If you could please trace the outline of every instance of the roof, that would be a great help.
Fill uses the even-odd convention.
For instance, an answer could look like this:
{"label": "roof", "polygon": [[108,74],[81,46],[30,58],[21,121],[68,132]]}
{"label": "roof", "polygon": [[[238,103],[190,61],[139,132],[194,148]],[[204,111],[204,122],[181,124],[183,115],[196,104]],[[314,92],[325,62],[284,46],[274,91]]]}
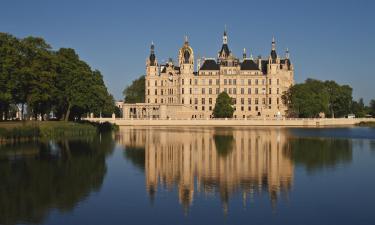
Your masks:
{"label": "roof", "polygon": [[228,56],[230,55],[230,51],[228,45],[227,44],[223,44],[222,46],[222,50],[221,48],[219,55],[221,56],[223,53],[224,51],[225,53],[225,55]]}
{"label": "roof", "polygon": [[220,67],[215,60],[211,59],[207,59],[207,61],[206,59],[200,69],[201,70],[220,70]]}
{"label": "roof", "polygon": [[253,60],[249,59],[245,59],[241,64],[241,70],[259,70],[259,67],[258,66]]}

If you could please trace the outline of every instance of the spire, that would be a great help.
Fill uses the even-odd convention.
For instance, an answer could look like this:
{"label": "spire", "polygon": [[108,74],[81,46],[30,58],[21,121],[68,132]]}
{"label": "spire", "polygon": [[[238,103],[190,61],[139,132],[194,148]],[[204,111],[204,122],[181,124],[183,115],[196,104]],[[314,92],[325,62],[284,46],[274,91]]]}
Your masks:
{"label": "spire", "polygon": [[223,37],[223,44],[227,44],[228,42],[227,31],[226,24],[225,27]]}
{"label": "spire", "polygon": [[286,50],[285,55],[286,59],[289,59],[290,57],[289,49],[287,47]]}
{"label": "spire", "polygon": [[273,37],[272,42],[272,48],[270,56],[272,60],[272,63],[276,63],[277,54],[276,51],[275,37]]}
{"label": "spire", "polygon": [[155,56],[155,47],[153,41],[152,41],[150,49],[150,57],[149,55],[150,66],[155,66],[156,57]]}
{"label": "spire", "polygon": [[246,48],[244,48],[243,51],[243,59],[246,59]]}
{"label": "spire", "polygon": [[189,36],[185,35],[185,43],[184,41],[185,45],[188,45],[189,41],[188,43],[188,37]]}

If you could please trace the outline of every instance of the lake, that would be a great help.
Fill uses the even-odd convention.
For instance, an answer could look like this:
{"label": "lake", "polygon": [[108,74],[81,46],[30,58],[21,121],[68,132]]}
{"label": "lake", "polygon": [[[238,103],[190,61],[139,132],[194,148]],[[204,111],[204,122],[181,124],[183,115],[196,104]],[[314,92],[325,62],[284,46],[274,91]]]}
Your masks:
{"label": "lake", "polygon": [[154,224],[307,224],[375,224],[375,128],[354,127],[350,128],[255,128],[155,127],[121,128],[119,132],[103,134],[93,138],[57,141],[53,140],[0,146],[0,224]]}

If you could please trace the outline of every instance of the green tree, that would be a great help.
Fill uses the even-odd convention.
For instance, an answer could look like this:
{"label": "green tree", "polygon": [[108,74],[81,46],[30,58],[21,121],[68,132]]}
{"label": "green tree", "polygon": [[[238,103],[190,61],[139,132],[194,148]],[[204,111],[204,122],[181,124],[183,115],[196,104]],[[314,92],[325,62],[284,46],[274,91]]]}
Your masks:
{"label": "green tree", "polygon": [[294,85],[283,94],[282,99],[284,103],[288,106],[288,116],[293,117],[318,117],[321,112],[325,113],[328,117],[342,117],[351,112],[352,102],[352,88],[347,85],[339,85],[333,81],[327,81],[323,82],[318,80],[308,79],[303,83]]}
{"label": "green tree", "polygon": [[373,99],[370,101],[369,110],[370,112],[373,117],[375,117],[375,99]]}
{"label": "green tree", "polygon": [[221,92],[217,98],[215,106],[213,112],[213,116],[216,118],[232,118],[233,116],[234,110],[232,106],[233,104],[232,100],[229,95],[225,92]]}
{"label": "green tree", "polygon": [[353,101],[352,104],[351,110],[353,114],[355,114],[356,117],[365,117],[367,113],[367,110],[363,100],[363,98],[360,98],[358,102],[357,101]]}
{"label": "green tree", "polygon": [[288,91],[284,93],[282,97],[283,101],[288,107],[288,116],[293,117],[318,117],[320,112],[328,112],[329,96],[326,90],[325,90],[323,82],[317,80],[309,79],[305,83],[293,85]]}
{"label": "green tree", "polygon": [[145,77],[144,75],[140,77],[132,82],[132,84],[126,87],[123,92],[124,99],[125,103],[144,103],[145,101]]}

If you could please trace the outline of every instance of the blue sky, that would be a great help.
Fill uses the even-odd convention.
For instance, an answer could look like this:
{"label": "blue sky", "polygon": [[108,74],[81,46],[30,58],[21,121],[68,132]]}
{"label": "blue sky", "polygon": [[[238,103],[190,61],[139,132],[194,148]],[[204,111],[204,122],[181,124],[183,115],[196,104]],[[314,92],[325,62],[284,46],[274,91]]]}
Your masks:
{"label": "blue sky", "polygon": [[291,1],[249,1],[197,1],[193,0],[179,1],[123,1],[107,0],[103,1],[89,0],[2,0],[0,4],[0,32],[8,32],[18,37],[33,36],[43,37],[56,49],[63,47],[74,48],[83,60],[87,61],[92,68],[100,70],[111,93],[118,99],[122,98],[122,89],[145,71],[145,60],[148,55],[151,41],[155,41],[157,57],[160,63],[170,57],[177,58],[178,49],[183,45],[184,36],[188,35],[196,56],[205,57],[215,57],[221,46],[223,29],[227,25],[230,48],[235,55],[241,57],[243,48],[248,49],[248,54],[267,56],[270,51],[272,35],[276,37],[278,54],[284,55],[284,50],[287,46],[291,53],[291,59],[295,66],[295,81],[301,82],[308,78],[335,80],[340,83],[351,85],[354,89],[354,98],[364,97],[366,101],[375,98],[375,1],[319,1],[303,1],[299,0]]}

